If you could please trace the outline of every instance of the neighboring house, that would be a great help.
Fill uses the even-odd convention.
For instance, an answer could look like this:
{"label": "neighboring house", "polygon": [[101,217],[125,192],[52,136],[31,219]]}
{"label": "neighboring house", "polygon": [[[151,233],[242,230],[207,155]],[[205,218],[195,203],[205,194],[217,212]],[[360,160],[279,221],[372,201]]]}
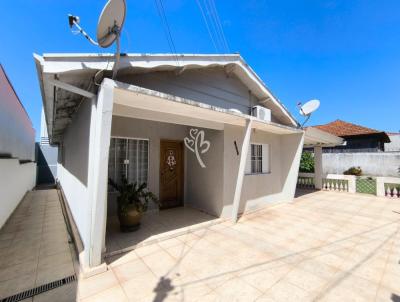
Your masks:
{"label": "neighboring house", "polygon": [[49,140],[47,131],[47,127],[43,108],[42,107],[41,118],[40,142],[36,144],[36,150],[37,172],[37,179],[36,181],[37,185],[50,185],[55,183],[57,176],[57,168],[58,148],[53,146],[49,146]]}
{"label": "neighboring house", "polygon": [[[312,131],[312,138],[308,138],[292,116],[239,55],[127,54],[121,58],[120,68],[116,81],[103,76],[110,76],[114,57],[107,54],[47,54],[43,56],[35,56],[49,135],[50,144],[59,146],[58,169],[58,179],[84,246],[80,261],[83,268],[95,267],[101,264],[105,243],[107,217],[115,214],[112,192],[108,192],[108,177],[118,182],[125,176],[131,182],[147,182],[149,189],[159,197],[161,209],[180,206],[190,206],[218,217],[231,218],[235,221],[240,213],[252,211],[271,203],[290,201],[294,198],[300,158],[304,142],[311,146],[330,144],[333,136],[318,130]],[[250,116],[252,112],[260,111],[260,116]]]}
{"label": "neighboring house", "polygon": [[383,131],[376,130],[344,121],[338,119],[332,122],[322,125],[312,126],[314,127],[342,138],[346,141],[344,145],[329,148],[325,148],[324,152],[340,153],[341,152],[375,152],[384,151],[384,144],[390,142],[388,135]]}
{"label": "neighboring house", "polygon": [[0,65],[0,196],[1,200],[0,215],[0,228],[4,225],[8,218],[17,206],[28,190],[32,189],[35,185],[36,165],[34,162],[35,156],[34,152],[35,144],[35,132],[32,126],[32,123],[17,95],[1,64]]}
{"label": "neighboring house", "polygon": [[389,137],[390,141],[389,143],[385,143],[384,150],[385,148],[385,152],[400,152],[400,132],[396,132],[394,133],[387,133]]}

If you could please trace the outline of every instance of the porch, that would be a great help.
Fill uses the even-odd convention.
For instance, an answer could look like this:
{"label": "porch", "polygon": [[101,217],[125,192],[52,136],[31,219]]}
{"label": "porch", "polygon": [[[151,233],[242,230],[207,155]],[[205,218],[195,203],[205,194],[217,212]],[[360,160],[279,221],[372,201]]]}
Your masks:
{"label": "porch", "polygon": [[105,256],[106,258],[120,254],[135,249],[139,247],[156,243],[206,228],[220,222],[221,219],[190,207],[179,207],[166,210],[149,212],[143,216],[139,230],[132,232],[120,232],[118,217],[114,216],[108,217],[107,222],[106,245],[106,251]]}

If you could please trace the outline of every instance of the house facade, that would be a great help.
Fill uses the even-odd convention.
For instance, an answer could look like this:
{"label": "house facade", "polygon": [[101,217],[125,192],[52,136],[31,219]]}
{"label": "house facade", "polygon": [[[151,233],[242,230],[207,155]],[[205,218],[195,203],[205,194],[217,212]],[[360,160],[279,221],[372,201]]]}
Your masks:
{"label": "house facade", "polygon": [[[129,54],[122,57],[117,77],[112,81],[109,77],[112,71],[113,55],[87,54],[52,54],[35,57],[41,89],[50,143],[58,146],[58,182],[65,196],[72,220],[81,238],[83,247],[80,256],[81,266],[87,269],[102,265],[102,255],[107,249],[105,242],[107,218],[116,214],[115,195],[107,186],[108,177],[117,182],[124,177],[131,182],[147,183],[149,189],[160,198],[160,207],[153,207],[151,211],[183,206],[198,209],[211,215],[236,221],[239,215],[278,202],[289,202],[294,198],[300,158],[305,138],[304,132],[293,117],[271,93],[261,80],[239,55],[151,55]],[[250,115],[254,107],[263,109],[266,117]]]}
{"label": "house facade", "polygon": [[312,126],[314,127],[344,139],[345,143],[342,145],[324,149],[324,152],[331,153],[354,152],[381,152],[385,151],[385,144],[390,143],[390,137],[384,132],[340,120],[335,120],[335,121],[322,125]]}

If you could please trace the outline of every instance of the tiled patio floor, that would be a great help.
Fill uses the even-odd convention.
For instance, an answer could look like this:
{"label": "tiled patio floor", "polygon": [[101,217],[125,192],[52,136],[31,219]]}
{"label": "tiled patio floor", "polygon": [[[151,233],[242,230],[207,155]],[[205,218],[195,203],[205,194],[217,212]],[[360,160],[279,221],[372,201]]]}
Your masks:
{"label": "tiled patio floor", "polygon": [[109,271],[80,281],[78,287],[78,297],[83,301],[399,301],[400,297],[400,223],[400,201],[358,194],[327,192],[316,192],[298,197],[293,204],[285,204],[243,217],[237,224],[221,223],[178,237],[140,248],[122,255],[109,258]]}
{"label": "tiled patio floor", "polygon": [[196,229],[202,228],[206,226],[210,226],[220,221],[219,219],[198,210],[188,207],[179,207],[174,209],[163,210],[159,212],[146,213],[142,218],[140,230],[133,232],[120,233],[118,217],[116,216],[108,217],[107,222],[106,244],[107,250],[106,254],[111,255],[121,253],[121,251],[126,251],[131,250],[139,246],[150,244],[157,241],[163,240],[183,234]]}
{"label": "tiled patio floor", "polygon": [[[41,285],[75,274],[74,264],[67,233],[58,196],[56,190],[41,190],[29,192],[25,197],[4,226],[0,231],[0,300],[4,298]],[[76,281],[66,286],[34,297],[34,301],[76,301]],[[23,301],[33,301],[31,298]]]}

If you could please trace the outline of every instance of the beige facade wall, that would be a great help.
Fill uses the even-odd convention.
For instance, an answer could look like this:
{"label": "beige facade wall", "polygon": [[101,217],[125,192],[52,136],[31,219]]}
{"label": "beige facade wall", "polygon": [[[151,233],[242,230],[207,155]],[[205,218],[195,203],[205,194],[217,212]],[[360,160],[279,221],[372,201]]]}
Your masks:
{"label": "beige facade wall", "polygon": [[[184,177],[184,204],[200,209],[216,216],[230,217],[238,172],[239,160],[234,144],[235,139],[240,151],[244,132],[244,128],[226,125],[223,130],[202,129],[205,133],[205,139],[210,141],[210,150],[201,156],[207,168],[200,166],[194,153],[185,148]],[[293,198],[297,177],[297,173],[302,143],[302,135],[277,135],[252,129],[251,142],[269,144],[270,148],[270,173],[251,175],[245,175],[240,205],[239,212],[251,211],[272,203],[284,201],[289,201]],[[160,139],[183,140],[189,133],[190,127],[185,126],[124,117],[114,116],[112,124],[112,136],[117,137],[149,139],[149,166],[148,185],[150,190],[159,195]],[[115,196],[109,194],[108,205],[108,215],[116,215]]]}
{"label": "beige facade wall", "polygon": [[[255,143],[270,144],[270,173],[250,175],[245,175],[243,185],[239,210],[239,213],[256,210],[261,207],[278,202],[291,201],[294,197],[298,169],[302,147],[303,134],[283,135],[279,135],[252,130],[250,142]],[[232,209],[232,205],[239,166],[239,157],[236,152],[234,145],[235,139],[240,150],[243,140],[244,128],[230,126],[226,126],[224,132],[224,195],[221,216],[226,217],[230,217]]]}

